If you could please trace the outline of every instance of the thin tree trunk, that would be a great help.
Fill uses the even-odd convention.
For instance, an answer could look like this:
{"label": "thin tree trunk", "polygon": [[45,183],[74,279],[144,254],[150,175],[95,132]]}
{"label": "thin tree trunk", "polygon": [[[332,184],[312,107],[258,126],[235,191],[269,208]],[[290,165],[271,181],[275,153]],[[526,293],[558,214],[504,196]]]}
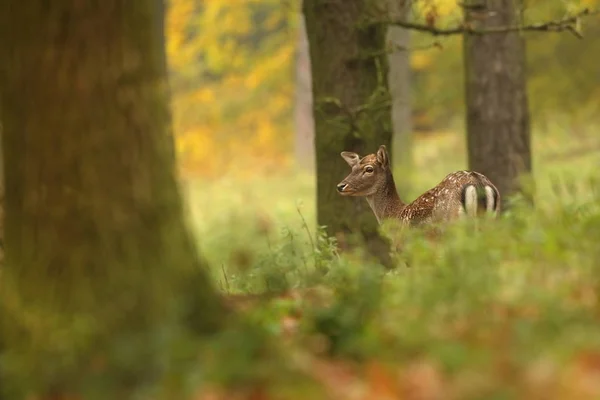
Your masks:
{"label": "thin tree trunk", "polygon": [[[387,34],[388,43],[392,44],[394,51],[389,54],[389,71],[388,80],[392,102],[393,154],[396,161],[394,166],[397,173],[396,184],[400,193],[405,195],[410,192],[413,161],[412,156],[412,126],[410,53],[409,49],[410,43],[410,30],[397,26],[389,26]],[[390,0],[389,11],[393,17],[407,19],[410,9],[410,1]]]}
{"label": "thin tree trunk", "polygon": [[[530,141],[530,122],[526,82],[525,59],[525,43],[523,37],[517,32],[482,35],[465,35],[464,52],[466,78],[467,128],[469,167],[488,176],[496,185],[504,199],[523,190],[519,178],[532,172]],[[478,28],[515,25],[521,22],[521,2],[510,0],[486,0],[481,2],[485,7],[484,12],[466,12],[466,22]]]}
{"label": "thin tree trunk", "polygon": [[[80,316],[94,318],[94,333],[72,350],[90,349],[97,335],[109,338],[129,328],[139,330],[173,316],[174,302],[187,296],[188,311],[180,317],[190,320],[193,330],[213,330],[222,323],[222,305],[197,254],[193,240],[185,225],[180,191],[176,182],[169,114],[162,33],[156,22],[162,19],[156,0],[108,0],[100,1],[83,0],[76,2],[2,2],[0,13],[0,103],[4,128],[2,136],[5,159],[6,193],[5,249],[6,263],[1,280],[3,296],[12,295],[23,308],[6,311],[9,323],[0,323],[5,340],[26,346],[25,342],[51,347],[53,342],[45,337],[55,329],[74,330]],[[39,318],[33,328],[24,321],[33,315]],[[52,368],[52,360],[45,360],[38,368]],[[15,302],[4,302],[5,307],[14,306]]]}
{"label": "thin tree trunk", "polygon": [[296,65],[296,86],[295,117],[295,146],[296,160],[299,167],[304,170],[310,171],[314,171],[315,158],[314,141],[314,121],[312,111],[312,100],[310,58],[308,42],[306,34],[306,27],[302,13],[299,17],[298,42]]}
{"label": "thin tree trunk", "polygon": [[391,148],[391,104],[387,83],[387,57],[385,50],[386,26],[368,27],[359,27],[361,19],[372,1],[364,0],[305,0],[303,6],[309,43],[313,86],[317,180],[317,215],[319,225],[327,226],[328,233],[341,237],[350,232],[360,232],[369,245],[371,254],[377,255],[383,262],[389,263],[388,244],[378,233],[376,219],[364,198],[341,197],[336,191],[336,184],[350,172],[349,167],[340,157],[340,151],[353,151],[362,155],[375,152],[381,143]]}

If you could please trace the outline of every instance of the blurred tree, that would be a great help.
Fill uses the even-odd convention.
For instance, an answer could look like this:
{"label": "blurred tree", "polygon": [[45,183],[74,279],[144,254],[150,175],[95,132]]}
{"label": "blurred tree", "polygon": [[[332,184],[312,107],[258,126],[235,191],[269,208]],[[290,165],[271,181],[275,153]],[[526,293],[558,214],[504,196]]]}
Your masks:
{"label": "blurred tree", "polygon": [[306,33],[306,25],[304,21],[304,15],[299,12],[298,19],[299,17],[298,41],[296,52],[295,121],[295,145],[296,161],[299,167],[306,170],[314,171],[314,120],[312,110],[312,92],[311,67],[308,41]]}
{"label": "blurred tree", "polygon": [[[467,133],[469,168],[485,174],[495,183],[504,199],[521,191],[519,177],[531,173],[530,125],[525,70],[525,44],[524,39],[519,32],[502,33],[481,35],[466,34],[464,45]],[[519,25],[522,21],[522,3],[511,0],[470,0],[465,3],[465,22],[478,29]]]}
{"label": "blurred tree", "polygon": [[[4,128],[2,138],[5,151],[6,201],[6,263],[1,280],[3,296],[13,295],[24,308],[8,310],[9,323],[0,324],[11,345],[27,342],[24,348],[49,346],[62,363],[66,351],[82,351],[94,348],[96,335],[85,335],[85,341],[64,347],[58,339],[65,332],[89,331],[109,336],[133,326],[136,331],[173,317],[174,303],[189,295],[184,318],[190,318],[196,330],[211,330],[219,326],[223,317],[221,302],[210,282],[184,222],[182,201],[175,177],[175,162],[171,149],[164,51],[161,47],[162,33],[157,22],[162,18],[156,0],[108,0],[102,1],[83,0],[76,2],[3,2],[0,8],[0,100]],[[14,307],[15,301],[1,301],[2,306]],[[202,312],[192,317],[189,313],[199,308]],[[95,319],[91,326],[85,323],[89,318]],[[47,358],[43,364],[55,365]]]}
{"label": "blurred tree", "polygon": [[340,157],[340,151],[352,151],[362,155],[374,152],[381,143],[390,148],[392,136],[391,119],[391,102],[387,82],[388,67],[385,40],[387,27],[382,25],[370,26],[360,26],[361,21],[376,2],[365,0],[305,0],[303,5],[310,51],[314,112],[317,179],[317,224],[327,226],[328,233],[339,237],[348,232],[359,232],[368,244],[371,254],[377,255],[382,261],[388,262],[388,243],[379,235],[376,220],[366,201],[361,198],[343,198],[336,192],[336,184],[349,173],[349,167]]}
{"label": "blurred tree", "polygon": [[4,193],[4,161],[2,141],[2,137],[3,129],[1,121],[0,124],[0,269],[4,262]]}
{"label": "blurred tree", "polygon": [[[396,184],[400,193],[405,194],[410,192],[410,186],[412,166],[412,123],[410,53],[409,49],[410,41],[410,31],[402,27],[389,25],[387,35],[388,47],[390,47],[389,60],[389,71],[388,80],[392,102],[393,154],[396,160],[395,170],[399,172]],[[392,17],[406,19],[409,14],[411,4],[411,0],[390,0],[389,11]]]}

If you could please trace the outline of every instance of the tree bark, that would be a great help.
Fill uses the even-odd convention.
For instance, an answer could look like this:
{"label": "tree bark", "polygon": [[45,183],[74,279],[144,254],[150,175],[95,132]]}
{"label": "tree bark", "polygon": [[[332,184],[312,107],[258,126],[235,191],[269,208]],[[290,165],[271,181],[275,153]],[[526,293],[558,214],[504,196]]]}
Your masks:
{"label": "tree bark", "polygon": [[[165,92],[166,91],[165,95],[170,101],[171,95],[171,90],[167,57],[167,41],[165,27],[165,18],[167,10],[167,0],[155,0],[156,4],[155,21],[156,30],[159,35],[159,42],[155,44],[162,52],[161,58],[165,75],[164,82],[166,86]],[[175,138],[173,130],[171,109],[167,106],[168,118],[167,132],[170,139],[170,150],[174,159],[176,156],[176,149]]]}
{"label": "tree bark", "polygon": [[352,151],[362,155],[375,152],[381,143],[391,148],[391,103],[387,83],[388,66],[385,51],[386,26],[360,27],[360,22],[372,0],[305,0],[303,6],[309,43],[313,86],[317,180],[317,216],[319,225],[326,225],[329,234],[347,238],[350,232],[360,233],[368,245],[371,254],[375,255],[383,262],[389,264],[388,243],[379,235],[375,217],[364,198],[341,197],[336,191],[336,184],[350,172],[348,165],[341,159],[340,151]]}
{"label": "tree bark", "polygon": [[[117,0],[65,2],[34,1],[28,2],[5,1],[0,7],[0,107],[2,114],[6,185],[5,255],[6,263],[1,280],[3,296],[10,292],[32,313],[39,312],[42,330],[58,320],[43,315],[65,316],[93,315],[101,332],[109,336],[125,326],[145,326],[172,315],[174,303],[186,296],[187,311],[181,315],[197,330],[214,330],[222,323],[222,305],[207,275],[192,238],[184,223],[182,201],[176,179],[170,124],[162,32],[157,23],[162,17],[156,0]],[[21,313],[12,313],[10,326],[2,322],[2,329],[10,340],[42,340],[45,332],[27,330],[19,324]]]}
{"label": "tree bark", "polygon": [[[400,193],[405,195],[410,192],[413,162],[412,157],[412,126],[410,53],[409,49],[410,43],[410,30],[396,26],[389,26],[387,34],[388,43],[392,44],[394,51],[390,53],[388,57],[389,67],[388,82],[392,99],[392,111],[393,143],[392,152],[396,161],[394,169],[397,173],[396,185]],[[389,11],[393,17],[405,19],[409,16],[410,1],[390,0]]]}
{"label": "tree bark", "polygon": [[[520,192],[525,194],[519,178],[532,172],[530,140],[530,122],[526,82],[525,59],[525,43],[523,37],[517,32],[493,34],[465,36],[464,49],[467,114],[467,132],[469,168],[485,174],[494,182],[504,199]],[[465,19],[467,23],[481,29],[502,26],[518,25],[521,21],[521,3],[510,0],[486,0],[480,3],[485,6],[484,13],[466,11]],[[503,209],[507,204],[503,201]]]}
{"label": "tree bark", "polygon": [[306,33],[306,25],[304,21],[304,17],[301,13],[299,17],[298,42],[296,65],[296,81],[295,122],[295,149],[297,165],[303,170],[313,172],[315,161],[314,138],[314,121],[312,111],[312,100],[310,60],[308,41]]}
{"label": "tree bark", "polygon": [[[4,199],[5,191],[4,189],[5,183],[4,172],[4,161],[2,141],[3,131],[2,121],[0,119],[0,270],[4,263]],[[1,119],[1,113],[0,116]]]}

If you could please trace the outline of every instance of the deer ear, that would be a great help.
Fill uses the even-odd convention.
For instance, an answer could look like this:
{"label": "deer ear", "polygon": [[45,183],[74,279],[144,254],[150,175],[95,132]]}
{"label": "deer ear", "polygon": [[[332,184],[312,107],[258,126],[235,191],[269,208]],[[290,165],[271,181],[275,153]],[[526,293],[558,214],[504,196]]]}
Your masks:
{"label": "deer ear", "polygon": [[345,152],[341,152],[341,157],[352,167],[357,164],[360,160],[360,156],[356,153],[352,152],[348,152],[344,151]]}
{"label": "deer ear", "polygon": [[381,145],[378,150],[376,155],[377,159],[377,160],[382,166],[385,169],[389,167],[389,156],[385,145]]}

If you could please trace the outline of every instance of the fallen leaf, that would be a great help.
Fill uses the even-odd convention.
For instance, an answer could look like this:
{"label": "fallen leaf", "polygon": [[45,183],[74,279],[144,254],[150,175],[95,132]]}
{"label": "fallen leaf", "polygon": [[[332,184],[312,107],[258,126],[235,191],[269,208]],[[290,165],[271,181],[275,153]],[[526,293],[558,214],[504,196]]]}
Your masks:
{"label": "fallen leaf", "polygon": [[432,362],[425,361],[417,361],[411,364],[402,371],[400,376],[401,394],[403,399],[418,400],[447,400],[445,385],[442,374],[436,366]]}
{"label": "fallen leaf", "polygon": [[596,352],[584,352],[575,357],[573,361],[567,365],[560,380],[559,387],[559,395],[557,399],[565,398],[571,400],[595,400],[600,398],[600,353]]}
{"label": "fallen leaf", "polygon": [[366,367],[367,392],[365,395],[364,400],[395,400],[399,398],[398,382],[397,381],[384,366],[376,362],[371,362]]}

